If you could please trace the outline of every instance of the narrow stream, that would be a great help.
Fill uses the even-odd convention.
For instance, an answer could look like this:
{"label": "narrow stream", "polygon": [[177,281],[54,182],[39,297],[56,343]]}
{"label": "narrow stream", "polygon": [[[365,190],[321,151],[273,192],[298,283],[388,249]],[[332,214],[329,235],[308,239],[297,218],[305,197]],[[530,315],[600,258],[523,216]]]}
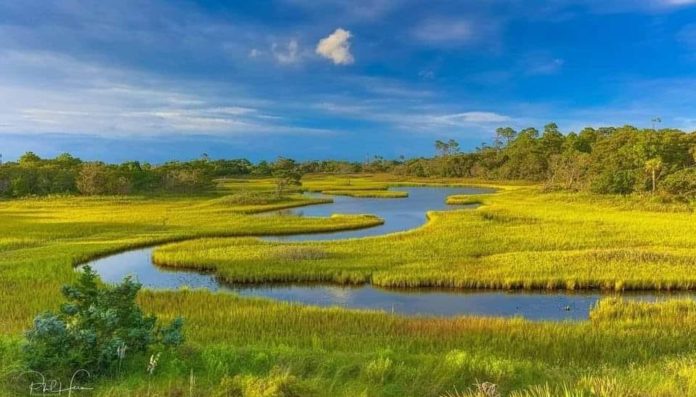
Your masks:
{"label": "narrow stream", "polygon": [[[151,260],[153,248],[146,248],[121,253],[95,260],[88,263],[106,283],[118,283],[127,275],[135,275],[145,288],[158,289],[201,288],[212,291],[231,292],[244,296],[268,298],[297,303],[321,306],[338,306],[347,308],[379,310],[407,315],[449,316],[468,315],[509,317],[520,316],[532,320],[544,320],[555,321],[587,319],[591,309],[599,299],[611,295],[598,292],[577,293],[559,292],[554,293],[532,292],[475,291],[420,289],[382,289],[370,285],[356,286],[292,284],[272,285],[229,285],[220,282],[214,275],[185,270],[174,270],[155,266]],[[365,229],[342,232],[274,237],[266,237],[273,240],[291,241],[340,239],[373,236],[416,228],[426,222],[425,213],[431,210],[445,210],[454,208],[445,204],[446,197],[455,194],[483,194],[491,190],[470,188],[430,188],[419,187],[393,189],[408,191],[409,198],[389,199],[358,198],[334,196],[334,203],[319,205],[263,214],[262,216],[329,216],[333,213],[352,214],[374,214],[385,220],[385,225]],[[620,295],[626,298],[647,301],[654,301],[663,297],[674,297],[675,294],[640,292]],[[679,296],[694,296],[685,292]]]}

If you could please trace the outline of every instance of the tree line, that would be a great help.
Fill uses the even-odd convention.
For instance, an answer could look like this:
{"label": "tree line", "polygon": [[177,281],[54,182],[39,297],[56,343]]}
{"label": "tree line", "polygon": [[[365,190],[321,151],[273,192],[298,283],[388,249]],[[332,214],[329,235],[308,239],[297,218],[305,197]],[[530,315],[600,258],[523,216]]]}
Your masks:
{"label": "tree line", "polygon": [[435,157],[391,160],[378,156],[359,162],[331,160],[298,162],[287,158],[279,158],[275,161],[253,163],[246,159],[211,159],[205,154],[198,159],[184,162],[169,162],[159,165],[136,162],[109,164],[98,162],[85,162],[66,153],[51,159],[43,159],[29,151],[16,161],[0,165],[0,196],[17,197],[32,195],[67,194],[100,195],[162,192],[189,193],[204,191],[213,187],[215,178],[252,176],[277,178],[279,195],[290,185],[296,185],[305,173],[326,173],[343,174],[384,172],[417,177],[452,177],[503,180],[523,180],[543,182],[548,189],[583,190],[606,194],[628,194],[636,192],[659,192],[689,198],[696,198],[696,134],[674,129],[639,129],[631,126],[596,128],[586,128],[578,132],[562,133],[555,123],[549,123],[540,131],[534,128],[525,128],[518,131],[510,127],[497,128],[492,144],[484,144],[470,152],[462,152],[457,140],[435,141]]}
{"label": "tree line", "polygon": [[214,188],[216,178],[253,176],[258,177],[272,177],[279,180],[278,190],[280,195],[286,186],[297,184],[302,175],[308,173],[355,173],[370,169],[374,171],[385,171],[388,167],[371,168],[359,163],[340,161],[310,161],[301,163],[282,157],[272,162],[262,161],[255,164],[246,159],[211,159],[205,154],[198,159],[190,161],[173,161],[158,165],[133,161],[116,164],[109,164],[102,162],[86,162],[67,153],[46,160],[31,152],[27,152],[15,162],[7,162],[0,165],[0,197],[42,196],[56,194],[109,195],[122,195],[144,193],[185,193],[204,192]]}
{"label": "tree line", "polygon": [[510,127],[498,128],[491,145],[482,145],[473,152],[462,154],[456,141],[443,142],[438,140],[435,145],[438,154],[433,158],[421,158],[409,160],[394,168],[395,173],[418,176],[459,177],[506,180],[524,180],[544,182],[548,189],[583,190],[606,194],[628,194],[636,192],[661,192],[696,199],[696,134],[674,129],[639,129],[631,126],[600,128],[586,128],[578,132],[562,133],[556,124],[550,122],[541,132],[534,128],[527,128],[517,131]]}

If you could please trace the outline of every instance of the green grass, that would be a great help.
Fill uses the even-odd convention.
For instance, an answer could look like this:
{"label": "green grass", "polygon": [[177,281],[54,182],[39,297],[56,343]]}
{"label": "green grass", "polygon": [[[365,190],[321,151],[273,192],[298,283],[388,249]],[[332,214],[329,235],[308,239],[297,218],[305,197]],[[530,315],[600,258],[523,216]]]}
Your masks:
{"label": "green grass", "polygon": [[[482,196],[483,207],[431,214],[431,221],[419,230],[382,237],[323,243],[265,243],[249,236],[347,229],[373,224],[381,220],[362,216],[319,218],[283,217],[249,215],[258,210],[311,203],[297,195],[280,200],[251,192],[272,193],[273,181],[223,181],[220,194],[203,197],[54,198],[0,201],[0,385],[0,395],[25,395],[28,389],[15,376],[20,367],[20,337],[35,315],[60,304],[59,287],[75,278],[72,266],[86,259],[132,247],[165,242],[173,243],[157,250],[157,259],[178,260],[181,266],[206,267],[232,279],[252,281],[313,279],[344,283],[370,281],[380,285],[444,285],[504,288],[632,287],[691,288],[696,225],[690,211],[653,202],[647,211],[632,198],[602,197],[557,193],[541,194],[537,188],[519,184],[497,185],[499,193]],[[494,382],[504,395],[531,396],[581,395],[586,396],[696,396],[696,303],[691,300],[674,300],[655,304],[606,299],[593,311],[590,320],[574,323],[553,323],[477,317],[440,318],[408,318],[377,312],[310,307],[201,291],[161,292],[144,291],[138,298],[144,308],[166,320],[179,315],[186,317],[187,344],[178,350],[164,354],[153,378],[146,375],[147,357],[133,357],[122,375],[92,381],[96,391],[77,395],[124,396],[290,396],[417,396],[464,395],[477,382]],[[379,175],[351,185],[373,186],[398,182],[393,177]],[[442,183],[453,186],[473,182],[408,180],[401,184]],[[310,177],[310,183],[335,185],[339,178]]]}

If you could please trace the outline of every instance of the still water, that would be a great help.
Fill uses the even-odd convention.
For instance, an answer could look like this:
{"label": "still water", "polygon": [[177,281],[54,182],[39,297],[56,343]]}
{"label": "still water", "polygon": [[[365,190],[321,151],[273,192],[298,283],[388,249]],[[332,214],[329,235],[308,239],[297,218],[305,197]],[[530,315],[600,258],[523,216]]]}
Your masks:
{"label": "still water", "polygon": [[[108,283],[117,283],[127,275],[133,275],[147,288],[156,289],[203,288],[211,291],[232,292],[243,296],[268,298],[302,304],[322,306],[338,306],[346,308],[378,310],[407,315],[450,316],[466,315],[497,316],[508,317],[519,316],[532,320],[547,320],[554,321],[587,319],[592,307],[599,299],[608,295],[597,292],[582,293],[496,292],[421,289],[382,289],[370,285],[354,286],[294,284],[274,285],[230,285],[220,282],[214,275],[184,270],[173,270],[155,266],[151,260],[153,247],[120,253],[93,261],[88,264]],[[354,214],[374,214],[385,220],[385,225],[355,231],[268,238],[286,241],[337,239],[371,236],[411,229],[420,226],[426,221],[425,213],[430,210],[446,210],[452,207],[445,205],[445,197],[454,194],[473,194],[488,193],[485,189],[462,188],[402,188],[409,193],[409,198],[391,199],[381,199],[334,197],[335,203],[300,208],[282,212],[281,216],[329,216],[333,213]],[[658,293],[623,294],[628,299],[652,301],[666,295]]]}
{"label": "still water", "polygon": [[[597,292],[581,293],[500,292],[417,289],[382,289],[370,285],[354,286],[300,284],[265,285],[228,285],[220,282],[214,275],[191,271],[171,270],[155,266],[151,263],[152,247],[114,255],[93,261],[89,265],[108,283],[119,283],[127,274],[135,275],[145,288],[157,289],[202,288],[212,291],[231,292],[244,296],[268,298],[296,303],[328,307],[335,306],[358,309],[380,310],[407,315],[450,316],[471,315],[508,317],[519,316],[532,320],[549,320],[554,321],[587,319],[592,306],[601,298],[611,295]],[[648,292],[621,295],[628,299],[654,301],[668,295]]]}
{"label": "still water", "polygon": [[464,208],[468,206],[450,206],[446,204],[446,198],[451,195],[462,194],[481,194],[494,192],[490,189],[476,188],[442,188],[409,187],[389,189],[396,191],[406,191],[409,197],[392,199],[376,198],[356,198],[344,196],[326,196],[319,194],[312,194],[313,197],[328,197],[333,199],[334,203],[316,205],[266,213],[271,215],[317,217],[327,217],[333,214],[370,214],[378,216],[386,222],[382,225],[366,229],[318,234],[304,234],[287,236],[271,237],[267,239],[284,241],[329,240],[374,236],[412,229],[422,225],[426,220],[426,211],[439,211],[460,208]]}

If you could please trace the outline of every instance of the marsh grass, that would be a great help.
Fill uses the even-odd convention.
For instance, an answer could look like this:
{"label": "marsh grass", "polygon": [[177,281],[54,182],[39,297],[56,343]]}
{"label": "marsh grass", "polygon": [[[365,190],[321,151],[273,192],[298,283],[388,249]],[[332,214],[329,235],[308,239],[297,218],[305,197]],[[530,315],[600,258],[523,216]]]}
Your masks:
{"label": "marsh grass", "polygon": [[322,194],[333,195],[339,195],[360,198],[404,198],[408,197],[408,192],[403,191],[381,190],[322,190]]}
{"label": "marsh grass", "polygon": [[327,253],[320,249],[312,247],[287,247],[279,246],[273,254],[280,260],[288,260],[292,261],[297,260],[314,260],[323,259],[327,258]]}
{"label": "marsh grass", "polygon": [[447,198],[446,203],[450,205],[466,205],[483,204],[485,198],[479,197],[474,196],[476,195],[452,195]]}
{"label": "marsh grass", "polygon": [[[368,280],[379,285],[441,285],[504,288],[583,288],[594,285],[623,289],[632,287],[691,288],[696,244],[695,221],[688,212],[642,210],[623,203],[624,198],[580,197],[563,193],[540,193],[537,188],[521,185],[499,186],[499,193],[485,196],[481,208],[429,214],[431,221],[419,230],[382,237],[323,243],[290,243],[262,242],[252,236],[337,230],[374,224],[380,220],[365,216],[338,216],[329,218],[263,217],[246,215],[240,208],[266,208],[266,204],[219,203],[214,200],[243,191],[273,191],[272,181],[226,181],[220,194],[197,197],[53,198],[0,201],[0,384],[0,395],[13,396],[28,390],[14,376],[21,367],[21,335],[36,314],[59,305],[60,286],[74,280],[73,265],[107,253],[157,243],[182,241],[163,246],[155,255],[171,266],[204,266],[225,277],[260,282],[275,278],[291,280],[318,279],[347,283]],[[182,315],[186,320],[187,345],[161,356],[157,370],[151,377],[146,372],[147,356],[132,361],[121,375],[93,380],[94,396],[284,396],[439,396],[453,390],[467,390],[478,380],[496,384],[502,396],[588,395],[625,396],[614,391],[665,397],[696,396],[696,304],[692,299],[647,303],[610,299],[601,301],[587,321],[553,323],[482,317],[432,318],[406,318],[379,312],[312,307],[189,289],[177,292],[142,291],[137,299],[144,309],[167,321]],[[396,181],[378,174],[364,184],[390,184]],[[321,178],[312,176],[313,183],[323,183]]]}
{"label": "marsh grass", "polygon": [[233,206],[242,205],[263,205],[274,204],[287,201],[286,197],[259,192],[250,191],[252,192],[243,191],[238,193],[224,196],[214,200],[215,204],[221,204]]}

